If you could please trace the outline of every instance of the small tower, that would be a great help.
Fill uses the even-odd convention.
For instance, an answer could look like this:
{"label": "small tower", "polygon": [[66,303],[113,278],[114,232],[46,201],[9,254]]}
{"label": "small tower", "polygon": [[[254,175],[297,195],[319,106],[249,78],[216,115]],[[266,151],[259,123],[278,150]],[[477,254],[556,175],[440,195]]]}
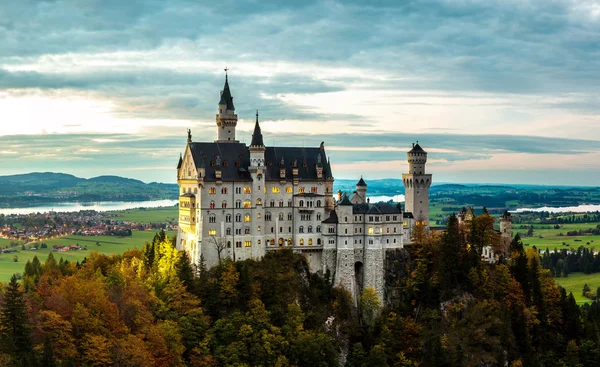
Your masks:
{"label": "small tower", "polygon": [[250,159],[250,163],[248,170],[252,178],[252,206],[253,210],[251,215],[252,221],[252,226],[251,231],[253,238],[252,255],[255,259],[264,256],[266,244],[263,233],[265,232],[265,222],[263,208],[265,197],[265,153],[266,149],[264,145],[262,134],[258,119],[258,110],[256,113],[256,120],[251,142],[249,147]]}
{"label": "small tower", "polygon": [[501,236],[504,238],[508,238],[509,242],[512,238],[512,215],[507,211],[505,211],[503,215],[500,218],[500,228]]}
{"label": "small tower", "polygon": [[411,212],[418,224],[422,225],[429,226],[429,188],[431,184],[432,174],[425,174],[425,165],[427,161],[427,152],[423,150],[417,142],[407,154],[409,166],[409,172],[402,175],[405,192],[405,212]]}
{"label": "small tower", "polygon": [[360,203],[364,203],[367,202],[367,185],[361,176],[360,180],[357,183],[355,189],[357,195],[360,199]]}
{"label": "small tower", "polygon": [[218,106],[218,113],[216,116],[216,122],[218,129],[218,139],[214,142],[223,143],[231,142],[235,143],[239,142],[235,138],[235,131],[237,124],[238,118],[235,112],[235,108],[233,102],[233,97],[232,97],[228,82],[227,67],[226,70],[226,79],[223,91],[221,91],[220,100]]}

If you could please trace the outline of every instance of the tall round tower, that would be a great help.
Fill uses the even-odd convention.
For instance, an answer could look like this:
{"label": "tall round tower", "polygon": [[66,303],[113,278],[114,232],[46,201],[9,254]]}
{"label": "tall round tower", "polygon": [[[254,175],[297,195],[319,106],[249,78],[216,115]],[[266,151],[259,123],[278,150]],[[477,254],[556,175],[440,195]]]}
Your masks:
{"label": "tall round tower", "polygon": [[[232,142],[236,143],[238,142],[235,138],[235,131],[237,124],[238,118],[235,112],[235,108],[233,102],[233,98],[229,86],[227,72],[226,75],[226,79],[223,91],[221,93],[218,105],[218,113],[216,116],[216,122],[218,129],[218,139],[214,142],[223,143]],[[225,69],[226,73],[227,69]]]}
{"label": "tall round tower", "polygon": [[427,160],[427,154],[417,142],[407,154],[408,160],[409,172],[402,175],[405,192],[405,211],[411,213],[419,225],[429,226],[429,190],[432,180],[432,174],[426,174],[425,167]]}

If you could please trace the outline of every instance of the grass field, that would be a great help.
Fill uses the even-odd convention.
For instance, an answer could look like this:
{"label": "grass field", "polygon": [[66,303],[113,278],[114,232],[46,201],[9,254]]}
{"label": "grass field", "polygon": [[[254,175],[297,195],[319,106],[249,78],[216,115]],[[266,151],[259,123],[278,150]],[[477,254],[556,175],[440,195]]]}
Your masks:
{"label": "grass field", "polygon": [[[70,236],[43,241],[48,245],[49,249],[40,249],[36,251],[21,251],[20,247],[18,253],[0,254],[0,282],[7,282],[14,273],[23,273],[25,263],[37,255],[42,263],[45,261],[53,245],[73,245],[77,244],[83,247],[87,246],[87,250],[63,252],[55,252],[54,255],[57,261],[61,258],[71,261],[81,261],[92,251],[96,251],[108,255],[122,253],[127,250],[136,247],[141,249],[144,245],[146,241],[151,241],[156,232],[154,231],[133,231],[132,237],[96,236]],[[171,237],[175,235],[176,231],[170,231],[166,234]],[[38,245],[35,243],[31,243],[26,247],[33,247]],[[18,258],[18,262],[12,262],[15,254]],[[99,242],[100,246],[95,245]]]}
{"label": "grass field", "polygon": [[566,278],[555,278],[556,283],[557,283],[567,290],[567,294],[572,292],[578,304],[582,304],[584,303],[591,302],[591,300],[587,298],[582,296],[582,291],[585,284],[587,283],[592,291],[595,292],[598,287],[600,287],[600,273],[598,273],[587,275],[583,273],[572,273]]}
{"label": "grass field", "polygon": [[[554,229],[552,225],[547,225],[533,224],[534,228],[534,233],[533,237],[522,237],[523,243],[530,246],[535,246],[539,249],[544,250],[548,247],[550,250],[557,249],[576,249],[581,246],[583,246],[600,250],[600,236],[594,235],[572,236],[566,236],[567,231],[582,230],[596,227],[599,223],[576,223],[561,225],[560,229]],[[513,234],[520,233],[526,233],[528,229],[518,228],[521,224],[513,226]],[[570,245],[564,247],[563,242]],[[561,232],[564,236],[558,236]]]}
{"label": "grass field", "polygon": [[135,209],[123,210],[121,211],[107,212],[115,215],[115,219],[140,223],[152,223],[173,222],[178,220],[178,207],[158,207],[160,208]]}

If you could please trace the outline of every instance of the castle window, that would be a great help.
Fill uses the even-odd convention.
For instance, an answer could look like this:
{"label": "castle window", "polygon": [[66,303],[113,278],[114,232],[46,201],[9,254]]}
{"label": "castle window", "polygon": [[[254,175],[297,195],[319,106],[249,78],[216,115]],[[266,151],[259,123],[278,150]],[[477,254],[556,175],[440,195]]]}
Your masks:
{"label": "castle window", "polygon": [[386,221],[390,221],[390,216],[386,216]]}
{"label": "castle window", "polygon": [[227,228],[226,231],[226,235],[231,235],[231,228]]}
{"label": "castle window", "polygon": [[379,222],[379,218],[380,220],[379,216],[375,216],[375,221],[378,222]]}
{"label": "castle window", "polygon": [[288,213],[288,220],[292,220],[293,218],[293,214],[292,213]]}
{"label": "castle window", "polygon": [[345,232],[346,235],[348,233],[348,229],[346,227]]}
{"label": "castle window", "polygon": [[373,216],[369,216],[369,221],[372,222],[373,220]]}
{"label": "castle window", "polygon": [[246,227],[244,231],[245,234],[250,234],[250,228],[248,227]]}
{"label": "castle window", "polygon": [[284,244],[284,240],[283,238],[279,238],[278,242],[279,246],[282,246]]}
{"label": "castle window", "polygon": [[284,204],[283,200],[280,200],[279,203],[279,207],[283,207],[284,205]]}
{"label": "castle window", "polygon": [[244,208],[251,208],[251,201],[247,200],[245,201],[244,202]]}
{"label": "castle window", "polygon": [[241,248],[242,246],[242,242],[240,241],[236,241],[236,248]]}
{"label": "castle window", "polygon": [[225,201],[222,202],[222,207],[223,209],[227,208],[227,202]]}
{"label": "castle window", "polygon": [[237,194],[241,194],[242,190],[242,188],[240,187],[236,187],[235,189],[235,193]]}
{"label": "castle window", "polygon": [[242,234],[242,230],[238,228],[239,229],[235,229],[235,231],[236,235],[240,235]]}
{"label": "castle window", "polygon": [[241,208],[242,204],[241,200],[237,200],[235,204],[236,209],[237,208]]}
{"label": "castle window", "polygon": [[231,215],[232,214],[227,214],[226,217],[225,221],[228,223],[230,223],[232,218]]}
{"label": "castle window", "polygon": [[241,222],[241,218],[242,218],[241,214],[237,213],[235,219],[236,217],[236,222]]}
{"label": "castle window", "polygon": [[244,194],[250,194],[251,192],[251,188],[249,187],[244,187]]}
{"label": "castle window", "polygon": [[275,202],[276,201],[272,200],[270,202],[270,207],[274,207],[275,206]]}
{"label": "castle window", "polygon": [[286,189],[286,193],[291,194],[293,192],[293,188],[291,187],[287,187]]}
{"label": "castle window", "polygon": [[209,194],[216,194],[216,188],[214,187],[210,187],[209,190]]}
{"label": "castle window", "polygon": [[259,238],[257,241],[258,246],[259,245],[261,244],[261,240]]}
{"label": "castle window", "polygon": [[299,187],[298,189],[298,193],[302,193],[301,194],[305,193],[305,188],[303,187]]}
{"label": "castle window", "polygon": [[291,246],[293,244],[292,239],[293,238],[288,238],[287,242],[288,246]]}
{"label": "castle window", "polygon": [[209,207],[210,205],[210,209],[214,209],[215,207],[215,202],[213,201],[211,201]]}
{"label": "castle window", "polygon": [[280,193],[280,188],[278,187],[274,187],[276,186],[272,187],[272,193],[276,194]]}
{"label": "castle window", "polygon": [[216,229],[212,229],[208,231],[209,236],[216,236]]}
{"label": "castle window", "polygon": [[321,245],[321,240],[319,237],[317,240],[317,245]]}
{"label": "castle window", "polygon": [[302,200],[299,201],[299,206],[302,207],[304,206],[304,201]]}
{"label": "castle window", "polygon": [[317,226],[316,229],[316,231],[317,233],[321,233],[321,226]]}
{"label": "castle window", "polygon": [[304,233],[304,226],[300,226],[299,229],[299,233]]}
{"label": "castle window", "polygon": [[318,193],[318,187],[311,187],[311,193]]}
{"label": "castle window", "polygon": [[271,227],[271,233],[274,233],[274,227]]}
{"label": "castle window", "polygon": [[259,197],[256,202],[257,207],[258,205],[262,205],[262,201]]}
{"label": "castle window", "polygon": [[387,228],[386,229],[386,233],[390,233],[390,231],[389,227]]}
{"label": "castle window", "polygon": [[321,207],[321,202],[322,201],[318,200],[316,202],[316,207]]}
{"label": "castle window", "polygon": [[288,207],[292,207],[292,200],[288,200],[288,204],[287,205]]}
{"label": "castle window", "polygon": [[301,238],[299,242],[299,243],[301,246],[304,245],[304,239]]}
{"label": "castle window", "polygon": [[396,239],[393,239],[393,243],[396,243]]}
{"label": "castle window", "polygon": [[397,228],[395,226],[393,229],[394,234],[395,233],[397,232]]}
{"label": "castle window", "polygon": [[261,232],[259,231],[261,231],[261,227],[259,225],[257,228],[257,231]]}
{"label": "castle window", "polygon": [[214,215],[210,215],[209,218],[209,223],[216,223],[216,216]]}
{"label": "castle window", "polygon": [[403,223],[404,228],[405,227],[409,226],[408,225],[408,224],[405,220]]}
{"label": "castle window", "polygon": [[279,220],[284,220],[284,214],[283,213],[279,213]]}
{"label": "castle window", "polygon": [[280,233],[283,232],[283,227],[280,226],[279,231]]}
{"label": "castle window", "polygon": [[227,241],[227,248],[231,248],[231,241]]}
{"label": "castle window", "polygon": [[374,228],[370,227],[369,229],[368,227],[368,234],[370,235],[374,234]]}
{"label": "castle window", "polygon": [[271,213],[266,213],[265,216],[265,221],[269,221],[273,220],[271,218]]}
{"label": "castle window", "polygon": [[373,244],[373,240],[371,238],[369,241],[369,244]]}
{"label": "castle window", "polygon": [[251,241],[244,241],[244,246],[247,247],[251,247]]}
{"label": "castle window", "polygon": [[397,216],[393,216],[393,221],[397,221]]}
{"label": "castle window", "polygon": [[244,215],[244,222],[250,222],[251,220],[251,218],[249,214],[245,214],[247,215]]}
{"label": "castle window", "polygon": [[317,213],[316,218],[316,219],[320,221],[321,219],[321,213]]}
{"label": "castle window", "polygon": [[308,241],[308,245],[313,245],[313,242],[312,238],[309,238]]}
{"label": "castle window", "polygon": [[260,219],[261,217],[261,213],[259,213],[261,212],[257,213],[257,218]]}
{"label": "castle window", "polygon": [[331,244],[335,244],[335,240],[333,239],[329,239],[328,243]]}
{"label": "castle window", "polygon": [[313,231],[313,227],[312,226],[308,226],[307,230],[308,228],[308,233],[312,233]]}
{"label": "castle window", "polygon": [[275,245],[275,240],[273,239],[270,240],[270,245],[273,246]]}
{"label": "castle window", "polygon": [[222,195],[223,194],[227,194],[228,190],[227,191],[227,187],[223,187],[221,190]]}

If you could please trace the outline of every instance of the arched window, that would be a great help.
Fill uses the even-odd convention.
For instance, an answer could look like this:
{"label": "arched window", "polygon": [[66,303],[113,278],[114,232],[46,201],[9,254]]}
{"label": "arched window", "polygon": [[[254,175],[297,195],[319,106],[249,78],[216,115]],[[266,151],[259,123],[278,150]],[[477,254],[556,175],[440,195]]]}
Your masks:
{"label": "arched window", "polygon": [[270,240],[270,245],[273,246],[275,245],[275,240],[273,239]]}
{"label": "arched window", "polygon": [[256,201],[256,205],[259,206],[257,205],[262,205],[262,201],[259,197]]}
{"label": "arched window", "polygon": [[230,223],[232,218],[231,214],[227,214],[226,217],[226,222],[229,223]]}
{"label": "arched window", "polygon": [[209,223],[216,223],[216,216],[214,214],[210,214],[212,215],[209,215]]}
{"label": "arched window", "polygon": [[228,241],[227,244],[227,248],[231,248],[231,241]]}
{"label": "arched window", "polygon": [[215,202],[213,201],[211,201],[209,207],[210,205],[210,209],[214,209],[215,207]]}
{"label": "arched window", "polygon": [[304,226],[300,226],[299,229],[299,233],[304,233]]}
{"label": "arched window", "polygon": [[249,200],[245,200],[244,203],[244,208],[251,208],[251,201]]}
{"label": "arched window", "polygon": [[288,238],[287,242],[288,246],[292,246],[293,242],[292,238]]}
{"label": "arched window", "polygon": [[313,242],[312,238],[309,238],[308,241],[308,245],[313,245]]}
{"label": "arched window", "polygon": [[321,245],[321,240],[319,237],[317,240],[317,245]]}
{"label": "arched window", "polygon": [[284,242],[284,239],[283,238],[279,238],[278,244],[280,245],[278,246],[283,246]]}
{"label": "arched window", "polygon": [[308,227],[308,233],[312,233],[313,232],[313,228],[310,224]]}
{"label": "arched window", "polygon": [[235,207],[236,208],[241,208],[242,204],[242,201],[240,200],[236,200]]}
{"label": "arched window", "polygon": [[304,239],[301,238],[299,242],[299,243],[301,246],[304,245]]}
{"label": "arched window", "polygon": [[231,235],[231,228],[227,228],[226,231],[226,235]]}
{"label": "arched window", "polygon": [[279,213],[279,220],[284,220],[284,213]]}
{"label": "arched window", "polygon": [[299,201],[299,206],[302,207],[304,206],[304,201],[302,200]]}
{"label": "arched window", "polygon": [[225,201],[222,202],[222,207],[223,209],[227,208],[227,202]]}
{"label": "arched window", "polygon": [[221,190],[222,195],[223,194],[227,194],[227,187],[223,187]]}
{"label": "arched window", "polygon": [[270,207],[274,207],[275,206],[275,202],[276,201],[272,200],[270,202]]}
{"label": "arched window", "polygon": [[235,219],[236,217],[236,222],[241,222],[242,218],[242,215],[239,213],[237,213]]}
{"label": "arched window", "polygon": [[321,206],[321,200],[317,200],[316,202],[316,206],[319,207]]}
{"label": "arched window", "polygon": [[284,204],[283,200],[280,200],[279,203],[279,207],[283,207],[284,205],[282,204]]}
{"label": "arched window", "polygon": [[319,233],[321,232],[321,226],[320,225],[316,227],[316,232]]}
{"label": "arched window", "polygon": [[250,228],[248,227],[246,227],[244,231],[245,234],[250,234]]}

